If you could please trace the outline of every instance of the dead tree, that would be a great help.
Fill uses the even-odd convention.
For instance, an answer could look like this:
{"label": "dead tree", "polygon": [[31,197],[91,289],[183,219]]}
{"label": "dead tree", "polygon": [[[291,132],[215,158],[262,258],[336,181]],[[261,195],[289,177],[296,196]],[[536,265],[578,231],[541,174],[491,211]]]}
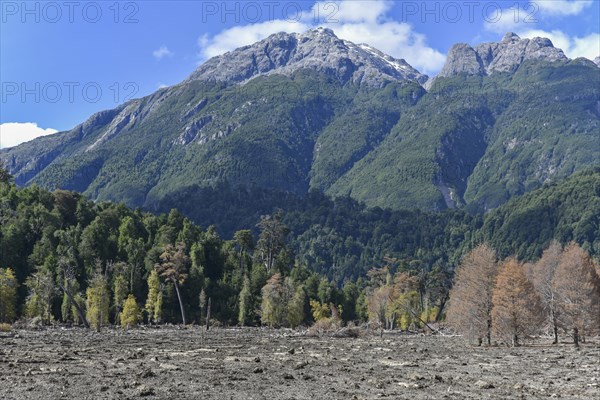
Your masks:
{"label": "dead tree", "polygon": [[89,329],[90,327],[89,323],[82,308],[68,288],[70,286],[69,283],[75,281],[75,273],[73,265],[67,262],[62,258],[59,263],[63,271],[64,279],[65,284],[63,285],[59,280],[58,285],[60,288],[67,296],[74,306],[80,319],[85,327],[85,328]]}

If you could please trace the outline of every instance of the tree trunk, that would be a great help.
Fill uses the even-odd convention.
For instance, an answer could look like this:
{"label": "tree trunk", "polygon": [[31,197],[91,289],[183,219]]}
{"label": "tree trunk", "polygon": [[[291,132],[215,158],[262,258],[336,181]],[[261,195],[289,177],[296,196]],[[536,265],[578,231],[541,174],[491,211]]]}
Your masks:
{"label": "tree trunk", "polygon": [[130,283],[129,281],[130,291],[132,293],[134,293],[134,279],[135,271],[136,269],[134,265],[131,265],[130,272]]}
{"label": "tree trunk", "polygon": [[443,314],[444,309],[447,302],[448,298],[447,296],[444,296],[440,302],[439,308],[436,314],[434,322],[440,322],[441,318]]}
{"label": "tree trunk", "polygon": [[271,272],[270,271],[272,267],[273,261],[272,251],[273,250],[269,249],[268,256],[268,263],[267,272]]}
{"label": "tree trunk", "polygon": [[579,349],[579,332],[577,327],[574,327],[573,330],[573,338],[574,344],[576,349]]}
{"label": "tree trunk", "polygon": [[207,305],[206,323],[206,328],[207,332],[209,330],[210,322],[211,301],[211,299],[209,297]]}
{"label": "tree trunk", "polygon": [[174,286],[176,290],[177,295],[179,302],[182,318],[183,324],[185,327],[186,323],[186,319],[183,305],[180,293],[178,286],[178,284],[174,282]]}
{"label": "tree trunk", "polygon": [[408,309],[409,312],[417,319],[422,323],[435,334],[435,333],[439,333],[439,330],[437,330],[432,327],[418,315],[412,309]]}
{"label": "tree trunk", "polygon": [[90,327],[89,323],[86,318],[80,305],[79,304],[72,295],[66,288],[66,287],[60,284],[59,285],[59,286],[68,297],[75,307],[78,315],[82,322],[85,327],[85,328],[89,329]]}
{"label": "tree trunk", "polygon": [[487,338],[488,346],[491,346],[491,339],[492,321],[490,317],[487,321]]}

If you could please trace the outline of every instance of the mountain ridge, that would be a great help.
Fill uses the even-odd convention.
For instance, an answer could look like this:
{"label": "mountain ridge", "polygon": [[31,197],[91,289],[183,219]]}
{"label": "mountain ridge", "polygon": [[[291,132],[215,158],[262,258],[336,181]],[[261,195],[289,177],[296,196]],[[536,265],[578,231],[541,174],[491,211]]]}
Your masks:
{"label": "mountain ridge", "polygon": [[306,68],[333,74],[343,83],[349,82],[379,87],[390,81],[415,80],[422,84],[429,78],[415,69],[402,59],[396,59],[364,44],[358,45],[346,40],[339,39],[330,28],[316,28],[301,34],[280,32],[272,35],[252,45],[239,48],[208,60],[189,76],[186,81],[197,80],[224,81],[229,82],[244,83],[258,76],[263,76],[275,73],[289,75],[297,70]]}
{"label": "mountain ridge", "polygon": [[[429,80],[402,60],[388,56],[367,45],[357,45],[338,38],[331,30],[320,29],[301,34],[281,33],[207,61],[181,83],[95,114],[74,129],[0,151],[0,160],[6,164],[20,186],[30,184],[81,191],[93,199],[124,201],[127,205],[154,208],[170,194],[193,188],[210,188],[222,183],[270,191],[302,195],[314,188],[334,197],[348,195],[371,206],[434,209],[465,207],[480,211],[494,208],[514,196],[534,189],[549,180],[568,176],[574,172],[595,165],[599,151],[594,135],[600,125],[600,94],[588,82],[598,79],[600,70],[593,63],[570,60],[547,39],[523,39],[507,33],[501,43],[454,46],[442,76]],[[462,65],[456,59],[463,50],[480,58],[476,66],[467,58]],[[328,59],[322,55],[329,48],[333,49]],[[249,64],[238,61],[249,56]]]}

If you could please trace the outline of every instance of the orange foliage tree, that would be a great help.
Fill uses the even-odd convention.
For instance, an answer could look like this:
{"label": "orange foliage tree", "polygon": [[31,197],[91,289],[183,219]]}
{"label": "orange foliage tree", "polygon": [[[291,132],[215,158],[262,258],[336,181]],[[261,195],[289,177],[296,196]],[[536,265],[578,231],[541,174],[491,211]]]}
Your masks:
{"label": "orange foliage tree", "polygon": [[504,261],[498,274],[492,298],[493,305],[492,316],[494,334],[506,342],[518,347],[520,339],[536,332],[539,328],[539,324],[543,319],[543,313],[539,297],[536,292],[533,285],[526,276],[523,265],[513,258]]}
{"label": "orange foliage tree", "polygon": [[586,334],[600,332],[600,279],[596,273],[594,264],[587,252],[576,244],[570,243],[563,251],[560,262],[553,279],[553,285],[558,297],[557,307],[559,311],[559,324],[565,331],[572,330],[581,334],[584,339]]}
{"label": "orange foliage tree", "polygon": [[464,334],[474,334],[481,340],[485,337],[489,346],[491,342],[492,320],[492,294],[497,272],[497,259],[495,251],[485,244],[481,244],[464,257],[461,264],[457,270],[453,287],[450,293],[450,298],[447,313],[447,321],[456,330]]}

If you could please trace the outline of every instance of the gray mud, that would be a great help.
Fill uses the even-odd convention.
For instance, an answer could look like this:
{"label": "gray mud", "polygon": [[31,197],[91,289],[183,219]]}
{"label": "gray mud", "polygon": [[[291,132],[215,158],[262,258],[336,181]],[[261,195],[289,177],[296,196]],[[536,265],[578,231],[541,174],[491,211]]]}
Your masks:
{"label": "gray mud", "polygon": [[345,399],[538,399],[550,397],[568,399],[600,399],[600,347],[598,341],[584,344],[579,352],[566,342],[556,346],[542,343],[517,348],[470,346],[458,337],[405,335],[387,333],[382,337],[368,335],[360,338],[306,337],[290,331],[250,329],[216,329],[202,335],[199,328],[136,329],[128,331],[107,329],[100,333],[74,329],[56,328],[42,331],[20,330],[0,334],[0,399],[7,399],[241,399],[299,399],[322,400]]}

